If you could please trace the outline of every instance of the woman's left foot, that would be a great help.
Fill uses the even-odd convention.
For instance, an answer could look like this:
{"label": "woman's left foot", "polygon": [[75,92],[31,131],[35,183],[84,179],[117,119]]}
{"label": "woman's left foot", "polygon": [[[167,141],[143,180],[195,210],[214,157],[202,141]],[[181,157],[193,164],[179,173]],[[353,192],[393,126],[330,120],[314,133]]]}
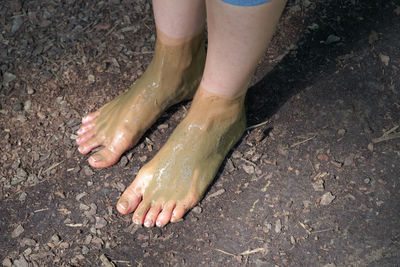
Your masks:
{"label": "woman's left foot", "polygon": [[207,188],[214,178],[221,164],[229,151],[240,138],[245,130],[246,122],[244,107],[244,95],[234,99],[227,99],[208,92],[200,87],[197,92],[187,116],[177,127],[167,142],[152,160],[141,169],[132,183],[124,192],[117,205],[118,211],[123,214],[134,212],[132,220],[137,224],[144,224],[147,228],[156,225],[160,227],[165,225],[169,222],[175,222],[182,218],[186,212],[199,202]]}

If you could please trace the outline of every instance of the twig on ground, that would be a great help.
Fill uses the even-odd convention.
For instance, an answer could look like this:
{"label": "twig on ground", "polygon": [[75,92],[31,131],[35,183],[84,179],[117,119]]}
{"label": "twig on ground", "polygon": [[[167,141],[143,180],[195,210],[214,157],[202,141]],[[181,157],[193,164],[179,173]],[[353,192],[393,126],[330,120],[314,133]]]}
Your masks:
{"label": "twig on ground", "polygon": [[220,249],[216,248],[213,249],[224,254],[229,255],[235,257],[239,256],[243,256],[257,253],[262,252],[266,250],[265,248],[258,248],[250,250],[247,250],[238,254],[237,255]]}
{"label": "twig on ground", "polygon": [[48,208],[41,208],[43,209],[35,210],[34,213],[45,211],[50,209]]}
{"label": "twig on ground", "polygon": [[315,138],[317,135],[315,135],[311,137],[301,141],[295,143],[290,146],[291,148],[307,142]]}
{"label": "twig on ground", "polygon": [[229,255],[234,257],[238,256],[229,252],[227,252],[223,250],[216,248],[213,249],[224,254]]}
{"label": "twig on ground", "polygon": [[84,225],[82,223],[78,223],[76,224],[66,224],[66,226],[71,227],[81,227]]}
{"label": "twig on ground", "polygon": [[251,250],[247,250],[239,254],[242,255],[247,255],[261,252],[265,251],[265,248],[258,248]]}
{"label": "twig on ground", "polygon": [[42,174],[45,174],[59,165],[64,161],[62,161],[54,164],[44,171],[43,172]]}
{"label": "twig on ground", "polygon": [[386,132],[380,137],[372,139],[372,143],[377,143],[394,139],[399,138],[400,138],[400,132],[393,132],[399,128],[399,125],[396,126]]}
{"label": "twig on ground", "polygon": [[266,125],[272,122],[270,120],[266,120],[268,121],[265,121],[261,123],[247,127],[245,130],[245,131],[260,127],[264,125]]}
{"label": "twig on ground", "polygon": [[325,232],[333,230],[334,229],[323,229],[325,230],[320,230],[311,232],[311,234],[322,233],[320,232]]}

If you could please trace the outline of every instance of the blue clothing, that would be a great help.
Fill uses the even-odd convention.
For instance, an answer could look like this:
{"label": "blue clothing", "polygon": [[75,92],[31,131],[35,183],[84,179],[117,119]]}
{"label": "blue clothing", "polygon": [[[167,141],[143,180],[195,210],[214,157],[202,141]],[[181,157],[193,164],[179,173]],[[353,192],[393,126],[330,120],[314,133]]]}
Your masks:
{"label": "blue clothing", "polygon": [[222,1],[233,5],[242,6],[253,6],[262,4],[271,1],[269,0],[220,0]]}

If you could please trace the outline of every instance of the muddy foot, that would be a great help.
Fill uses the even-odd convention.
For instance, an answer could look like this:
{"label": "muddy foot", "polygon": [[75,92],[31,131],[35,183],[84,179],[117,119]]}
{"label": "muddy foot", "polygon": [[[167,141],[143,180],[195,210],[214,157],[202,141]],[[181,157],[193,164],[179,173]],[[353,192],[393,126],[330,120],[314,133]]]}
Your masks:
{"label": "muddy foot", "polygon": [[200,88],[185,119],[179,124],[167,142],[152,160],[141,169],[133,182],[122,195],[117,205],[118,211],[123,214],[134,212],[132,220],[138,224],[143,224],[148,227],[156,225],[163,226],[170,221],[175,222],[182,218],[186,212],[197,204],[214,178],[227,153],[243,134],[246,122],[244,108],[244,96],[232,100],[216,96]]}
{"label": "muddy foot", "polygon": [[155,53],[152,61],[143,75],[130,89],[102,107],[97,111],[86,116],[82,120],[82,124],[78,132],[77,143],[82,154],[87,154],[96,147],[103,146],[101,150],[92,155],[88,160],[90,165],[97,168],[102,168],[110,166],[116,163],[124,152],[136,144],[144,133],[155,121],[165,109],[184,100],[192,98],[200,81],[205,62],[204,37],[203,32],[190,40],[183,40],[180,45],[177,39],[173,45],[167,45],[158,40],[156,44]]}

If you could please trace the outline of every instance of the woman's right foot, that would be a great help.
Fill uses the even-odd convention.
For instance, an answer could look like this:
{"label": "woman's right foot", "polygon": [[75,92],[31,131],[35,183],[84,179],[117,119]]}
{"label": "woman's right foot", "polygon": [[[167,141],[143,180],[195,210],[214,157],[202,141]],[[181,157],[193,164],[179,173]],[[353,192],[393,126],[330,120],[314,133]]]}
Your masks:
{"label": "woman's right foot", "polygon": [[[146,131],[167,108],[182,101],[191,99],[199,85],[204,67],[205,55],[204,35],[202,32],[189,40],[169,40],[164,43],[158,38],[153,59],[143,76],[127,91],[114,99],[95,112],[83,117],[81,126],[78,132],[77,142],[80,153],[87,154],[96,147],[103,146],[101,150],[93,154],[88,160],[91,166],[97,168],[104,168],[115,164],[124,152],[135,145]],[[158,36],[164,36],[160,32]]]}

